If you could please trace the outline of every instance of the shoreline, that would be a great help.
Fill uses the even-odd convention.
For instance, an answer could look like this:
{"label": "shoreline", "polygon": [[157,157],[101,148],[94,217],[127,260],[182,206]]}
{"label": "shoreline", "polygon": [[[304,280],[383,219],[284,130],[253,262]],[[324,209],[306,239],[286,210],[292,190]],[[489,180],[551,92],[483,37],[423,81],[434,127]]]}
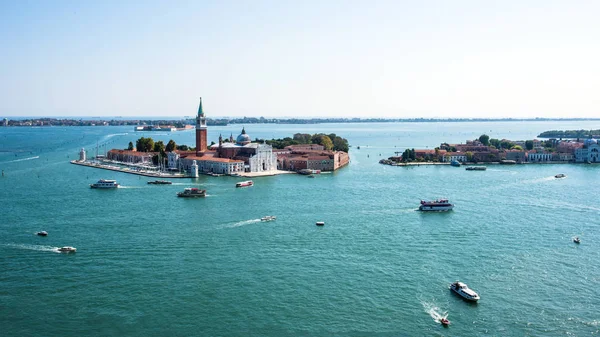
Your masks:
{"label": "shoreline", "polygon": [[[490,162],[479,162],[461,163],[461,166],[494,165],[510,166],[517,165],[524,165],[547,164],[589,164],[587,163],[582,163],[559,161],[547,161],[543,162],[528,162],[512,163]],[[384,163],[379,163],[383,165],[394,166],[424,166],[435,165],[452,166],[451,163],[443,162],[409,162],[405,163],[402,162],[398,163],[394,163],[390,164]]]}

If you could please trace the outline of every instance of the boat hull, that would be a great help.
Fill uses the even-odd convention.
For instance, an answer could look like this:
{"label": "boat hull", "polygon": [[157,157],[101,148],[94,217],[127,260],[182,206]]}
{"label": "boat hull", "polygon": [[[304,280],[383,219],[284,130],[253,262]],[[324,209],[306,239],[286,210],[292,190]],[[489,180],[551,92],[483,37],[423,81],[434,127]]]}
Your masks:
{"label": "boat hull", "polygon": [[445,212],[450,211],[452,210],[454,206],[452,205],[443,206],[437,205],[422,205],[420,206],[419,207],[419,211],[426,212]]}

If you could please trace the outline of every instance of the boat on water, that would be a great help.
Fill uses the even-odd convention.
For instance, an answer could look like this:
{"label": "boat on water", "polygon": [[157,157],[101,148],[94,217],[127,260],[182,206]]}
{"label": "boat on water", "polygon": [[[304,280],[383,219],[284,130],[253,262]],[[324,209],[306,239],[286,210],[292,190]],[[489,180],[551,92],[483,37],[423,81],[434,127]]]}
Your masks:
{"label": "boat on water", "polygon": [[168,184],[172,184],[172,182],[171,181],[161,180],[155,180],[153,181],[149,181],[146,183],[150,184],[163,185]]}
{"label": "boat on water", "polygon": [[39,231],[41,232],[37,232],[36,235],[41,236],[46,236],[49,234],[45,231]]}
{"label": "boat on water", "polygon": [[303,175],[320,174],[321,172],[321,170],[307,169],[302,169],[296,172]]}
{"label": "boat on water", "polygon": [[177,195],[179,197],[193,198],[200,197],[205,197],[206,195],[206,190],[195,188],[185,188],[183,192],[178,192]]}
{"label": "boat on water", "polygon": [[485,166],[470,166],[465,168],[468,171],[484,171],[488,168]]}
{"label": "boat on water", "polygon": [[580,242],[580,238],[579,237],[575,237],[574,239],[573,237],[573,242],[579,244]]}
{"label": "boat on water", "polygon": [[453,209],[454,205],[449,202],[448,199],[437,199],[439,200],[435,200],[429,201],[421,200],[421,203],[419,207],[419,211],[430,212],[442,212],[449,211]]}
{"label": "boat on water", "polygon": [[452,166],[456,167],[460,167],[461,165],[461,163],[460,162],[456,160],[452,160],[450,164]]}
{"label": "boat on water", "polygon": [[101,189],[109,189],[118,188],[119,184],[115,180],[101,179],[97,182],[92,184],[90,184],[90,188]]}
{"label": "boat on water", "polygon": [[560,173],[562,174],[559,174],[555,175],[555,178],[565,178],[566,176],[567,175]]}
{"label": "boat on water", "polygon": [[272,221],[276,220],[276,216],[265,216],[261,218],[261,221],[265,222]]}
{"label": "boat on water", "polygon": [[76,252],[76,248],[69,246],[59,247],[58,250],[59,252],[68,253],[72,253]]}
{"label": "boat on water", "polygon": [[450,321],[447,318],[443,317],[441,319],[440,317],[440,322],[443,326],[447,326],[450,325]]}
{"label": "boat on water", "polygon": [[326,224],[322,221],[318,221],[320,222],[316,222],[316,226],[323,226]]}
{"label": "boat on water", "polygon": [[479,300],[481,298],[480,297],[476,292],[471,289],[464,283],[457,281],[450,285],[450,290],[454,291],[454,292],[462,297],[467,300],[475,302]]}
{"label": "boat on water", "polygon": [[248,187],[253,186],[253,181],[250,180],[250,181],[237,182],[236,185],[236,187]]}

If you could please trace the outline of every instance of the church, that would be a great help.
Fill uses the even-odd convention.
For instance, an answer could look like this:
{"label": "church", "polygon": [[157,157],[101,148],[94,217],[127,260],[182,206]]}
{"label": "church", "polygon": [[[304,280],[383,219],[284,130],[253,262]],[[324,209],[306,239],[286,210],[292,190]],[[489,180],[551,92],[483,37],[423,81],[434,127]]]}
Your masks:
{"label": "church", "polygon": [[196,151],[176,151],[168,153],[168,163],[169,169],[190,172],[193,176],[196,169],[199,173],[226,174],[235,174],[245,172],[269,172],[277,169],[277,157],[273,152],[272,146],[265,144],[253,143],[243,127],[240,135],[233,142],[233,136],[230,136],[229,142],[224,142],[222,136],[219,136],[219,143],[208,148],[207,135],[208,128],[206,124],[206,117],[203,110],[201,97],[196,118]]}

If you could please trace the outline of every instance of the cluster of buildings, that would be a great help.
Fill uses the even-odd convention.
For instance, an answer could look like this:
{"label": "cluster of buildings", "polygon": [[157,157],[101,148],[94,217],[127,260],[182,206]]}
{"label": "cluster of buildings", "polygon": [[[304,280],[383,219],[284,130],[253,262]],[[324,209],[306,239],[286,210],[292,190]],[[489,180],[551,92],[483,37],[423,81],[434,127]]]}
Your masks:
{"label": "cluster of buildings", "polygon": [[[200,173],[225,174],[231,175],[246,172],[270,172],[278,170],[289,170],[312,169],[324,171],[333,171],[349,163],[349,157],[346,152],[325,150],[323,146],[314,144],[290,146],[282,150],[274,149],[269,144],[252,142],[244,127],[235,140],[232,135],[225,141],[220,134],[218,143],[211,146],[207,144],[208,131],[205,115],[203,111],[201,97],[196,120],[196,151],[182,151],[178,150],[167,153],[168,159],[167,169],[172,171],[187,172],[194,176]],[[107,159],[130,163],[151,163],[152,157],[157,153],[152,153],[112,149],[107,154]]]}
{"label": "cluster of buildings", "polygon": [[[544,146],[545,142],[535,139],[531,150],[507,149],[498,149],[492,146],[486,146],[478,140],[472,140],[462,144],[441,144],[440,147],[433,150],[429,149],[424,149],[414,150],[415,158],[421,160],[447,162],[457,161],[460,162],[498,162],[504,160],[510,160],[518,163],[565,162],[590,163],[600,163],[600,146],[596,139],[587,139],[583,141],[549,139],[553,146],[549,148]],[[514,144],[526,148],[526,141],[510,141]],[[393,158],[398,161],[402,161],[402,156]]]}

